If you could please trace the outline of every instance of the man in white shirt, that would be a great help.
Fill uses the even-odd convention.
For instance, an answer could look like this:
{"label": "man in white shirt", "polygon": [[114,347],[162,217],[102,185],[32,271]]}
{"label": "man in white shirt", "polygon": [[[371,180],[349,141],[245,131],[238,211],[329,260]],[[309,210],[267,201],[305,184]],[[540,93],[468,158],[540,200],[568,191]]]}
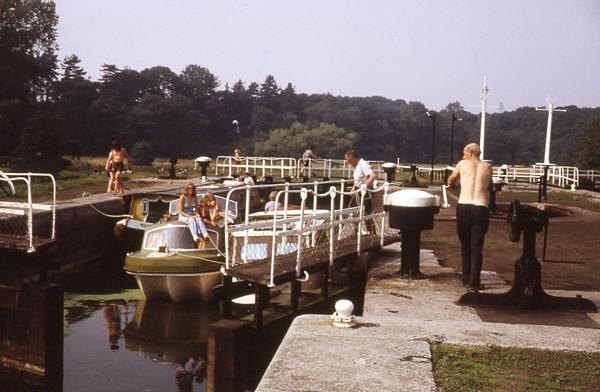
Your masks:
{"label": "man in white shirt", "polygon": [[[351,150],[345,153],[345,159],[350,165],[354,167],[354,183],[352,189],[352,191],[359,189],[362,184],[366,184],[367,188],[371,188],[376,178],[376,174],[372,169],[369,163],[362,159],[355,151]],[[372,208],[370,194],[365,195],[365,212],[368,213],[372,212]],[[361,196],[357,193],[357,202]]]}
{"label": "man in white shirt", "polygon": [[462,281],[470,289],[477,290],[481,289],[480,278],[482,266],[482,252],[485,236],[489,226],[489,213],[488,209],[489,199],[489,190],[492,183],[492,169],[490,164],[480,160],[480,147],[475,143],[470,143],[463,149],[463,158],[458,164],[448,179],[449,186],[455,186],[460,182],[461,187],[459,201],[457,207],[457,231],[461,245],[462,267]]}
{"label": "man in white shirt", "polygon": [[243,183],[246,185],[255,185],[253,178],[247,170],[244,174],[245,174],[244,178],[243,179]]}

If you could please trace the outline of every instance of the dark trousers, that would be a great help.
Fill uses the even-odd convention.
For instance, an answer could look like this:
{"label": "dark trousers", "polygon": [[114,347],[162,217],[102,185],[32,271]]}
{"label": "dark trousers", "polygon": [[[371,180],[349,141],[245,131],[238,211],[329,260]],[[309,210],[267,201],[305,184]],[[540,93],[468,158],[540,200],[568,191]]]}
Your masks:
{"label": "dark trousers", "polygon": [[482,251],[484,243],[484,238],[489,226],[489,211],[487,207],[467,204],[458,204],[457,209],[457,231],[461,245],[462,267],[462,278],[463,282],[477,288],[480,284],[480,277],[482,266]]}

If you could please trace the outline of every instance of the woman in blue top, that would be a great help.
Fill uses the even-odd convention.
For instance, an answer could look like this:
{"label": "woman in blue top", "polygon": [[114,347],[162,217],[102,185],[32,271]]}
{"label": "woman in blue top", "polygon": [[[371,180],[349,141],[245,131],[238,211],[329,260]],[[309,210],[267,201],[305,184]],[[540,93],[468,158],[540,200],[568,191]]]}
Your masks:
{"label": "woman in blue top", "polygon": [[[196,186],[192,183],[187,184],[179,201],[178,216],[178,220],[187,224],[189,228],[193,238],[198,248],[202,247],[204,241],[208,241],[208,233],[201,217],[196,214],[195,211],[198,202],[196,194]],[[201,233],[202,238],[199,237]]]}

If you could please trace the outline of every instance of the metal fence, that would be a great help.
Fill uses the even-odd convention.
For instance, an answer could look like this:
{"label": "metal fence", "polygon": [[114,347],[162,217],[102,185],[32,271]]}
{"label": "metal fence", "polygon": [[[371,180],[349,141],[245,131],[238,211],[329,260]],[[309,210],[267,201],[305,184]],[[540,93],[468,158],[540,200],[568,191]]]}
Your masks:
{"label": "metal fence", "polygon": [[237,158],[233,156],[218,156],[216,160],[216,175],[226,175],[230,177],[241,174],[247,171],[255,175],[264,176],[294,177],[296,174],[297,163],[295,158],[273,157],[241,157]]}
{"label": "metal fence", "polygon": [[[340,178],[349,179],[353,178],[354,168],[343,159],[325,159],[315,158],[303,159],[299,158],[297,161],[297,167],[296,176],[299,178],[306,177],[311,178],[315,177],[332,178]],[[382,166],[385,161],[367,161],[371,166],[373,170],[378,176],[378,178],[382,178],[384,172]]]}
{"label": "metal fence", "polygon": [[[349,179],[353,177],[354,168],[342,159],[302,159],[275,157],[248,157],[236,158],[232,156],[218,156],[216,163],[216,175],[235,176],[247,171],[258,176],[274,176],[294,178],[310,178]],[[548,183],[560,187],[579,186],[580,179],[593,183],[600,178],[600,171],[590,170],[580,170],[576,167],[568,166],[550,165],[548,169]],[[520,165],[504,165],[493,167],[494,176],[509,182],[525,182],[534,183],[538,182],[544,171],[544,165],[538,164],[528,166]],[[400,158],[396,158],[396,173],[406,173],[411,171],[411,165],[416,167],[416,175],[420,178],[430,179],[433,175],[433,181],[439,182],[444,180],[449,166],[434,166],[417,164],[413,165],[400,162]],[[385,179],[385,173],[382,166],[386,161],[368,161],[379,179]]]}

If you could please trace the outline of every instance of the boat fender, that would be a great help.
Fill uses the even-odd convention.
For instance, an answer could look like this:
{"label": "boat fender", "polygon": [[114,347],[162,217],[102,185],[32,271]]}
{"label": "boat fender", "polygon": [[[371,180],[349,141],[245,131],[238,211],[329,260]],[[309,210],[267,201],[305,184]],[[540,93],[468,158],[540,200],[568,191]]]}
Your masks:
{"label": "boat fender", "polygon": [[129,218],[124,218],[126,219],[119,220],[115,225],[113,229],[113,233],[117,239],[122,240],[126,229]]}

